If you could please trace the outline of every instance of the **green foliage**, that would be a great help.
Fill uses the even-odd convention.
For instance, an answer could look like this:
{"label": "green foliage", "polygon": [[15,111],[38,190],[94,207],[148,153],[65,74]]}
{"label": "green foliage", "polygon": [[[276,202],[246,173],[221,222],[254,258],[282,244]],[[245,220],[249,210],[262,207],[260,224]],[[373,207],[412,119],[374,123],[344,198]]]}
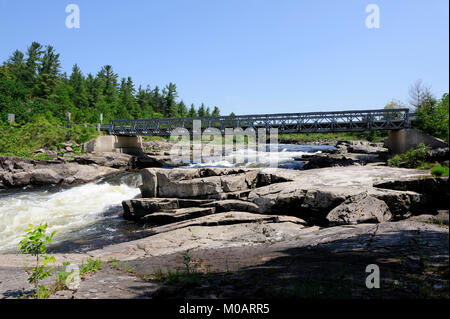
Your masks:
{"label": "green foliage", "polygon": [[426,167],[426,162],[427,152],[430,148],[421,143],[414,149],[412,149],[407,152],[403,154],[396,155],[387,161],[390,166],[412,168],[422,168]]}
{"label": "green foliage", "polygon": [[86,274],[92,272],[96,272],[101,269],[101,264],[104,262],[100,259],[96,259],[88,258],[86,263],[83,262],[79,269],[80,275]]}
{"label": "green foliage", "polygon": [[4,155],[24,157],[33,157],[39,159],[49,159],[45,154],[34,154],[34,151],[41,148],[56,149],[60,149],[63,142],[70,141],[77,143],[83,143],[98,136],[98,131],[94,128],[89,128],[81,126],[76,126],[66,127],[62,125],[61,121],[51,115],[50,112],[45,114],[38,114],[31,118],[29,122],[23,125],[16,125],[12,126],[0,124],[0,129],[2,133],[0,136],[0,154]]}
{"label": "green foliage", "polygon": [[376,143],[381,142],[387,137],[387,133],[383,131],[367,131],[369,132],[354,133],[350,132],[338,133],[310,133],[288,134],[279,134],[279,141],[285,143],[305,143],[319,141],[325,141],[348,140],[365,140]]}
{"label": "green foliage", "polygon": [[438,177],[444,177],[449,176],[449,167],[446,166],[436,165],[432,167],[430,172],[431,172],[432,175]]}
{"label": "green foliage", "polygon": [[[25,54],[18,50],[14,51],[7,61],[0,65],[0,125],[6,125],[8,113],[14,113],[16,117],[16,122],[22,125],[29,122],[36,114],[51,114],[54,118],[59,119],[61,125],[69,124],[68,112],[71,113],[70,124],[98,123],[103,113],[103,124],[114,119],[149,118],[196,116],[194,104],[189,111],[183,101],[178,102],[177,86],[171,82],[161,90],[158,86],[136,89],[131,77],[120,78],[110,65],[104,65],[96,75],[89,74],[84,75],[78,65],[74,65],[70,76],[60,73],[61,65],[60,56],[52,46],[44,46],[34,41],[27,49]],[[216,114],[220,113],[217,107]],[[204,105],[202,110],[206,113]]]}
{"label": "green foliage", "polygon": [[434,99],[430,99],[428,104],[424,105],[420,107],[416,110],[417,118],[415,125],[415,127],[419,129],[428,134],[435,136],[449,142],[449,96],[446,92],[438,102]]}
{"label": "green foliage", "polygon": [[51,272],[54,267],[47,268],[48,262],[55,262],[55,258],[47,255],[47,244],[51,243],[56,232],[56,230],[49,235],[46,236],[47,224],[42,224],[36,226],[30,225],[25,234],[19,244],[19,251],[24,254],[30,254],[36,258],[35,266],[31,268],[29,273],[28,282],[34,285],[35,289],[34,297],[38,299],[47,298],[49,294],[48,289],[43,285],[39,285],[40,281],[52,275]]}

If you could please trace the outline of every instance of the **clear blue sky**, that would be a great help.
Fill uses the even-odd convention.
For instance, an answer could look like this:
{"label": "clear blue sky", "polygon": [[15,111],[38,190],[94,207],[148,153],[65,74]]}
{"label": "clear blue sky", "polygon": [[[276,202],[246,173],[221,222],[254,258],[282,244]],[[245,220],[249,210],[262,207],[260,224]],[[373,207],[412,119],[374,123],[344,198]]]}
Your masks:
{"label": "clear blue sky", "polygon": [[[187,104],[194,103],[198,106],[202,102],[209,106],[218,105],[225,115],[232,111],[239,114],[381,108],[394,97],[407,103],[409,85],[421,77],[438,97],[449,90],[449,0],[345,0],[340,1],[310,0],[150,0],[134,1],[50,0],[46,1],[0,0],[0,61],[4,61],[16,49],[24,50],[33,41],[53,45],[61,55],[63,71],[70,73],[73,64],[78,63],[85,74],[90,72],[96,74],[102,65],[111,64],[119,76],[131,76],[137,85],[165,85],[171,81],[177,84],[179,94]],[[365,24],[366,6],[372,2],[380,7],[380,29],[368,29]],[[71,3],[79,5],[81,22],[80,29],[67,29],[65,7]]]}

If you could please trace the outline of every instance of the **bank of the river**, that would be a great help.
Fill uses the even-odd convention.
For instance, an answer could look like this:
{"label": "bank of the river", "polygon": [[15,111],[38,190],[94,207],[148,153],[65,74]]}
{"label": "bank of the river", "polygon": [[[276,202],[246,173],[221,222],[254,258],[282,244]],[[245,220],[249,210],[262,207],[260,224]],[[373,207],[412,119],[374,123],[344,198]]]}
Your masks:
{"label": "bank of the river", "polygon": [[[153,168],[141,170],[143,186],[138,190],[139,180],[122,170],[103,180],[78,186],[43,191],[41,200],[29,197],[30,192],[8,194],[12,208],[8,214],[10,221],[3,226],[9,231],[14,226],[25,224],[33,214],[54,219],[62,237],[58,238],[51,251],[60,266],[65,261],[80,264],[88,258],[99,258],[105,262],[100,271],[85,277],[77,291],[61,291],[51,296],[55,298],[88,298],[203,297],[310,296],[317,293],[316,280],[324,273],[329,274],[325,282],[332,283],[346,275],[352,285],[351,294],[355,297],[381,297],[366,291],[359,280],[365,275],[365,263],[376,263],[390,274],[383,278],[384,291],[395,297],[415,297],[423,293],[429,297],[448,297],[448,235],[448,178],[431,178],[428,171],[388,167],[385,160],[386,150],[379,144],[366,142],[342,141],[330,146],[280,145],[276,156],[291,169],[254,167],[250,161],[231,168],[227,152],[222,163],[212,160],[199,168],[193,166],[173,169]],[[0,256],[0,295],[12,299],[29,288],[23,268],[29,257],[9,252]],[[182,254],[191,256],[189,268],[201,273],[193,280],[183,272]],[[310,287],[305,291],[275,274],[280,267],[301,285]],[[166,272],[179,267],[179,274],[175,282]],[[339,273],[330,273],[330,262],[336,268],[347,268]],[[250,266],[266,268],[268,272],[248,271]],[[165,150],[147,150],[164,157]],[[341,295],[330,285],[331,297]],[[22,207],[28,207],[22,218],[18,212]],[[97,165],[84,159],[84,166]],[[79,210],[70,209],[72,203],[80,206]],[[296,170],[292,164],[301,164],[302,170]],[[38,210],[54,204],[54,209]],[[70,222],[77,226],[70,229]],[[121,203],[125,213],[121,213]]]}

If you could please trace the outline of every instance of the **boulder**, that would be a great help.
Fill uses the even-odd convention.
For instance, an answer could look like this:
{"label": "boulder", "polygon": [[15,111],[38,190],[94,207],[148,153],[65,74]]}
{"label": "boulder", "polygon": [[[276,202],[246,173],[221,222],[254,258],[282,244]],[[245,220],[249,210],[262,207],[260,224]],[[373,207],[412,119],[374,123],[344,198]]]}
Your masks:
{"label": "boulder", "polygon": [[179,204],[177,199],[159,198],[147,199],[143,198],[145,199],[127,200],[122,202],[122,204],[124,211],[123,217],[128,220],[137,220],[147,215],[158,211],[175,209],[179,208]]}
{"label": "boulder", "polygon": [[379,181],[374,183],[373,186],[377,188],[404,191],[410,191],[421,194],[423,195],[427,205],[439,208],[448,208],[448,202],[450,195],[449,181],[447,177],[439,177],[435,178],[429,177],[424,177],[420,178],[414,177],[409,177],[407,178],[403,178]]}
{"label": "boulder", "polygon": [[388,207],[385,202],[369,195],[366,193],[362,193],[355,196],[352,196],[336,207],[329,212],[326,218],[331,225],[349,225],[363,223],[378,223],[388,221],[393,217]]}
{"label": "boulder", "polygon": [[197,169],[173,169],[149,168],[142,170],[143,183],[141,190],[143,197],[187,198],[200,198],[213,197],[220,198],[219,194],[223,193],[236,192],[250,189],[255,186],[257,182],[258,170],[220,169],[213,168]]}
{"label": "boulder", "polygon": [[33,184],[38,185],[47,185],[58,184],[63,181],[64,178],[53,170],[51,169],[46,168],[44,169],[36,169],[32,171],[30,180]]}

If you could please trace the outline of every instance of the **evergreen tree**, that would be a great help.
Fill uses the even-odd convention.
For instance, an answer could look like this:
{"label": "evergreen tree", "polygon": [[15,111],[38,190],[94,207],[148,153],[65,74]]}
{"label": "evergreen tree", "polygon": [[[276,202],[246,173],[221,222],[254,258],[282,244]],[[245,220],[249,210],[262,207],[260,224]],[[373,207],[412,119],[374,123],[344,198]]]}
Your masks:
{"label": "evergreen tree", "polygon": [[181,117],[187,117],[189,113],[189,112],[184,102],[183,103],[182,99],[178,105],[178,115]]}
{"label": "evergreen tree", "polygon": [[212,115],[213,117],[217,117],[220,116],[220,111],[218,107],[216,105],[213,110]]}
{"label": "evergreen tree", "polygon": [[197,112],[196,112],[194,104],[191,104],[191,106],[189,110],[188,116],[191,117],[197,117]]}
{"label": "evergreen tree", "polygon": [[[76,63],[72,69],[72,73],[70,77],[68,82],[71,86],[73,90],[72,89],[71,96],[71,100],[74,105],[86,115],[90,114],[89,113],[88,108],[89,104],[87,88],[85,79],[78,65]],[[86,117],[82,117],[86,120]]]}
{"label": "evergreen tree", "polygon": [[163,114],[167,117],[176,117],[178,114],[178,108],[177,104],[175,100],[178,96],[176,90],[176,85],[171,82],[167,85],[163,91],[164,97],[164,112]]}
{"label": "evergreen tree", "polygon": [[[79,66],[75,63],[70,75],[61,72],[60,56],[52,46],[43,46],[37,42],[33,42],[27,49],[25,54],[19,50],[15,50],[7,60],[0,65],[0,123],[6,123],[8,113],[14,113],[17,124],[24,124],[39,115],[46,117],[55,118],[62,123],[67,123],[67,112],[71,112],[71,123],[98,123],[102,112],[104,123],[114,119],[140,118],[185,117],[208,116],[211,110],[202,104],[197,113],[193,103],[188,110],[184,101],[177,101],[178,97],[177,89],[175,83],[170,83],[161,91],[157,85],[153,89],[148,85],[145,90],[141,87],[136,91],[131,77],[127,77],[118,82],[118,76],[110,65],[103,66],[96,76],[91,74],[84,76]],[[216,106],[212,112],[215,116],[221,113]]]}
{"label": "evergreen tree", "polygon": [[205,117],[206,115],[205,107],[203,103],[202,103],[198,110],[198,112],[197,112],[199,117]]}

